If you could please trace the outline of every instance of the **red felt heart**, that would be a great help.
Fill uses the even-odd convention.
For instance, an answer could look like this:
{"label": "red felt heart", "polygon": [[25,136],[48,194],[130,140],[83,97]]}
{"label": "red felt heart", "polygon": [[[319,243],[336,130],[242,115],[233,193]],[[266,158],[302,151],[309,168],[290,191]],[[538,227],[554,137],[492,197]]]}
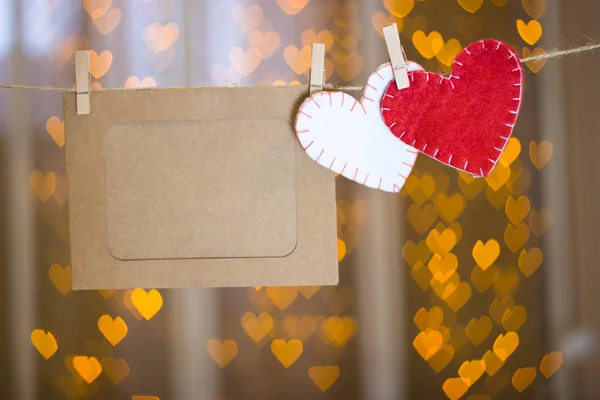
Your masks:
{"label": "red felt heart", "polygon": [[518,55],[506,44],[493,40],[485,40],[471,44],[459,53],[453,64],[450,77],[446,78],[434,73],[420,72],[409,72],[410,88],[399,90],[393,82],[389,85],[381,105],[383,119],[394,135],[413,147],[443,163],[478,176],[487,176],[495,166],[512,133],[520,107],[523,90],[522,67]]}

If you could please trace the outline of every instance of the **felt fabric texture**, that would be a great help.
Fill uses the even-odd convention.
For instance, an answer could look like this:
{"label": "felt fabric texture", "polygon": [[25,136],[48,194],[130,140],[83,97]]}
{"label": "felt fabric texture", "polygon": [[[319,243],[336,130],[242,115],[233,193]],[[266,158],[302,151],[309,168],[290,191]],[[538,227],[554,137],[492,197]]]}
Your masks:
{"label": "felt fabric texture", "polygon": [[523,91],[523,73],[519,56],[506,44],[493,40],[483,40],[471,44],[456,56],[449,79],[430,72],[409,72],[410,87],[399,91],[395,85],[389,85],[381,105],[383,119],[393,134],[405,143],[445,164],[479,177],[486,177],[495,166],[511,135],[519,113]]}
{"label": "felt fabric texture", "polygon": [[[301,144],[308,156],[323,166],[345,177],[368,187],[390,192],[398,192],[403,186],[415,163],[418,152],[391,135],[381,116],[381,101],[387,86],[395,79],[390,63],[380,66],[369,78],[360,102],[350,95],[342,92],[318,92],[304,101],[299,110],[296,120],[296,133]],[[409,63],[409,71],[423,70],[418,64]]]}

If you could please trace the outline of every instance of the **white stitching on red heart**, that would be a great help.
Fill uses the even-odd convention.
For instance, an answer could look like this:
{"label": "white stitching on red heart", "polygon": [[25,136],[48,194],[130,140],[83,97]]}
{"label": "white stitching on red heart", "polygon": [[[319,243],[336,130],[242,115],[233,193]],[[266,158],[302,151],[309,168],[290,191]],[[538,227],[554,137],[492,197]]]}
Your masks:
{"label": "white stitching on red heart", "polygon": [[[504,47],[511,53],[507,60],[514,59],[516,67],[511,72],[518,72],[519,79],[518,83],[513,83],[513,87],[520,87],[520,94],[518,98],[513,98],[518,104],[516,110],[508,110],[509,114],[514,115],[514,118],[503,124],[510,129],[508,136],[499,136],[505,143],[501,149],[494,147],[498,154],[495,160],[487,158],[493,164],[490,171],[496,166],[499,159],[506,146],[514,128],[519,111],[522,103],[523,89],[522,78],[523,80],[522,69],[517,54],[509,46]],[[435,157],[440,150],[438,147],[432,157],[441,162],[452,167],[466,171],[468,161],[466,161],[464,167],[450,164],[453,156],[452,154],[446,162]],[[453,79],[461,80],[460,76],[450,74],[450,78],[441,77],[440,84],[444,81],[449,81],[454,89]],[[503,42],[495,41],[497,45],[494,50],[499,50]],[[474,43],[481,43],[485,51],[485,39]],[[417,149],[424,153],[428,143],[425,143],[422,149]],[[414,83],[415,73],[410,73],[411,81]],[[381,110],[382,114],[391,109],[382,107]],[[461,62],[455,60],[454,65],[464,66]],[[465,47],[465,51],[470,57],[473,54]],[[474,176],[484,176],[483,169],[480,168],[480,174]],[[427,81],[429,83],[429,72],[425,72]],[[391,129],[396,125],[396,121],[388,127]],[[405,130],[398,138],[402,138],[406,132]],[[416,138],[411,145],[415,146]]]}

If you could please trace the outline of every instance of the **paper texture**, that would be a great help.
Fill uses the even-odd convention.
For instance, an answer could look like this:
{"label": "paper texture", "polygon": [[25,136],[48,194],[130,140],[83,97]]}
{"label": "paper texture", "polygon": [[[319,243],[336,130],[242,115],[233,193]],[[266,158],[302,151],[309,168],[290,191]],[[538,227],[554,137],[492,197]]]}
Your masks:
{"label": "paper texture", "polygon": [[[344,92],[320,92],[306,99],[300,108],[296,123],[296,132],[303,147],[309,156],[323,166],[349,179],[369,187],[389,192],[398,192],[403,186],[415,163],[418,151],[394,137],[384,122],[381,113],[381,102],[387,87],[395,79],[391,66],[388,62],[382,65],[370,76],[364,90],[364,94],[360,102]],[[418,64],[409,62],[409,71],[422,71]]]}
{"label": "paper texture", "polygon": [[74,93],[64,95],[67,160],[70,200],[71,251],[74,289],[134,288],[139,287],[327,285],[338,283],[334,177],[331,172],[321,168],[306,156],[294,134],[291,121],[307,88],[215,88],[91,93],[91,115],[76,115]]}

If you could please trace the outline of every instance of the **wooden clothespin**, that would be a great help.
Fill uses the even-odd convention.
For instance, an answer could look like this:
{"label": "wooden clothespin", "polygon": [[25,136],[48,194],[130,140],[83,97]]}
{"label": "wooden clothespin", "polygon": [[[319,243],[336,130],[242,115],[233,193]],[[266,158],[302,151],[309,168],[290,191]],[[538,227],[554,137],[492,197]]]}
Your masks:
{"label": "wooden clothespin", "polygon": [[325,45],[321,43],[314,43],[312,46],[312,55],[310,75],[309,86],[309,95],[323,90],[326,74],[324,63],[325,57]]}
{"label": "wooden clothespin", "polygon": [[90,51],[78,51],[75,53],[76,83],[76,108],[77,114],[90,114],[91,73],[90,70]]}
{"label": "wooden clothespin", "polygon": [[397,24],[393,23],[394,24],[387,25],[383,27],[383,31],[396,83],[398,89],[404,89],[410,87],[408,76],[408,62],[403,48],[400,43],[400,39]]}

